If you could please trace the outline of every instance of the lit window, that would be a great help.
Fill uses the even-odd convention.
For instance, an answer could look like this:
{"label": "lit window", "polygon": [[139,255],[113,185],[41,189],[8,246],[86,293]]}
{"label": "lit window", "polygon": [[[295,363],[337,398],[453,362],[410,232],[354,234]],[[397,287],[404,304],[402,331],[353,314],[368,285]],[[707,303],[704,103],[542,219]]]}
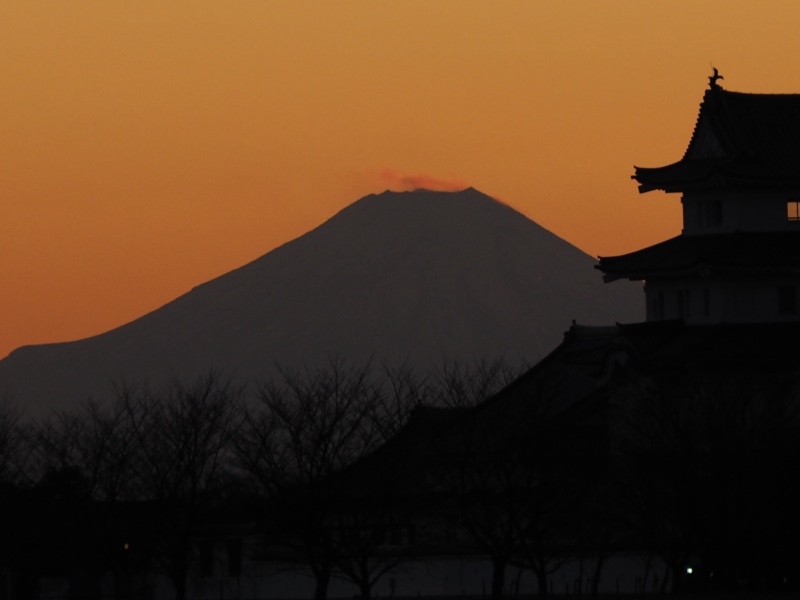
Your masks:
{"label": "lit window", "polygon": [[787,220],[789,221],[800,222],[800,201],[796,200],[787,201]]}

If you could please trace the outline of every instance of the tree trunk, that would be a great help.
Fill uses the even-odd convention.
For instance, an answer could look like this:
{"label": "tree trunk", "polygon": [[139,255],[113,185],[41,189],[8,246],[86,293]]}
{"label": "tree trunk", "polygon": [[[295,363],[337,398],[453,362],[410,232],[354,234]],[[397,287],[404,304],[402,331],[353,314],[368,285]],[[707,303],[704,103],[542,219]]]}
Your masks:
{"label": "tree trunk", "polygon": [[599,590],[602,571],[606,557],[604,554],[599,556],[597,560],[592,578],[592,595],[596,597],[599,593]]}
{"label": "tree trunk", "polygon": [[670,581],[675,578],[671,577],[673,570],[672,565],[667,564],[665,568],[663,580],[660,587],[660,594],[664,595],[667,591],[667,587]]}
{"label": "tree trunk", "polygon": [[361,600],[370,600],[371,596],[371,587],[367,581],[363,581],[359,584],[359,588],[361,593]]}
{"label": "tree trunk", "polygon": [[187,575],[189,570],[188,559],[189,550],[184,538],[179,541],[175,542],[176,544],[172,551],[171,563],[168,569],[175,591],[175,600],[186,600],[187,596]]}
{"label": "tree trunk", "polygon": [[314,600],[327,600],[328,587],[331,577],[330,567],[324,567],[316,572]]}
{"label": "tree trunk", "polygon": [[492,559],[492,567],[491,598],[494,600],[498,600],[502,598],[504,594],[505,581],[506,561],[501,559]]}
{"label": "tree trunk", "polygon": [[186,600],[187,592],[186,577],[185,572],[181,574],[177,574],[173,579],[173,583],[175,588],[175,596],[176,600]]}
{"label": "tree trunk", "polygon": [[547,571],[544,569],[535,569],[535,574],[537,579],[538,587],[538,593],[539,597],[544,598],[549,597],[549,584]]}

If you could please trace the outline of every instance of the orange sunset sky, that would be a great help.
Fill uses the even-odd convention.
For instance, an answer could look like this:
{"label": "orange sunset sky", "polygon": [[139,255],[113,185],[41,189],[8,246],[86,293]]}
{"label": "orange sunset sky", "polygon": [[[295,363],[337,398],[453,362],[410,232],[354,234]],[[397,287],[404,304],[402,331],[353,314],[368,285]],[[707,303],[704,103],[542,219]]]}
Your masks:
{"label": "orange sunset sky", "polygon": [[436,187],[474,187],[500,199],[593,256],[621,254],[672,236],[680,231],[680,198],[656,193],[640,196],[632,179],[633,165],[658,166],[679,160],[688,142],[712,62],[723,75],[726,89],[753,92],[800,92],[800,2],[640,2],[305,1],[35,2],[10,0],[0,3],[0,321],[0,358],[20,345],[70,340],[97,334],[131,320],[309,230],[365,194],[421,183]]}

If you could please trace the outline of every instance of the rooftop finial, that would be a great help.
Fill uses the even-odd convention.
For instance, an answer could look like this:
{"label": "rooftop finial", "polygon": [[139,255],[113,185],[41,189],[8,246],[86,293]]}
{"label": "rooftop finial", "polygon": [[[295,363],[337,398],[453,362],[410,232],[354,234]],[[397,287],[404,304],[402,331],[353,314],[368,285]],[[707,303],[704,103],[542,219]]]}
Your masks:
{"label": "rooftop finial", "polygon": [[718,87],[717,80],[724,79],[723,75],[720,75],[717,68],[712,67],[713,71],[713,75],[709,76],[710,88],[714,89]]}

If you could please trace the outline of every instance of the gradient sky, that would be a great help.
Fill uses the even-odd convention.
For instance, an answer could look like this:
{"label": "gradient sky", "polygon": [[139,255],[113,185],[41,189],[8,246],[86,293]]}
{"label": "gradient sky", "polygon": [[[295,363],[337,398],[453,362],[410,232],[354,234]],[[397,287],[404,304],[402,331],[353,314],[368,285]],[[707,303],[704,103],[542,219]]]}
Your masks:
{"label": "gradient sky", "polygon": [[658,166],[678,160],[687,146],[712,61],[723,75],[726,89],[753,92],[800,92],[798,61],[800,2],[592,2],[352,1],[348,2],[248,1],[37,2],[9,0],[0,4],[0,306],[0,358],[20,345],[78,339],[121,325],[309,230],[363,195],[420,184],[443,188],[472,186],[503,201],[593,256],[621,254],[668,238],[680,232],[680,198],[656,193],[640,196],[630,178],[634,165]]}

